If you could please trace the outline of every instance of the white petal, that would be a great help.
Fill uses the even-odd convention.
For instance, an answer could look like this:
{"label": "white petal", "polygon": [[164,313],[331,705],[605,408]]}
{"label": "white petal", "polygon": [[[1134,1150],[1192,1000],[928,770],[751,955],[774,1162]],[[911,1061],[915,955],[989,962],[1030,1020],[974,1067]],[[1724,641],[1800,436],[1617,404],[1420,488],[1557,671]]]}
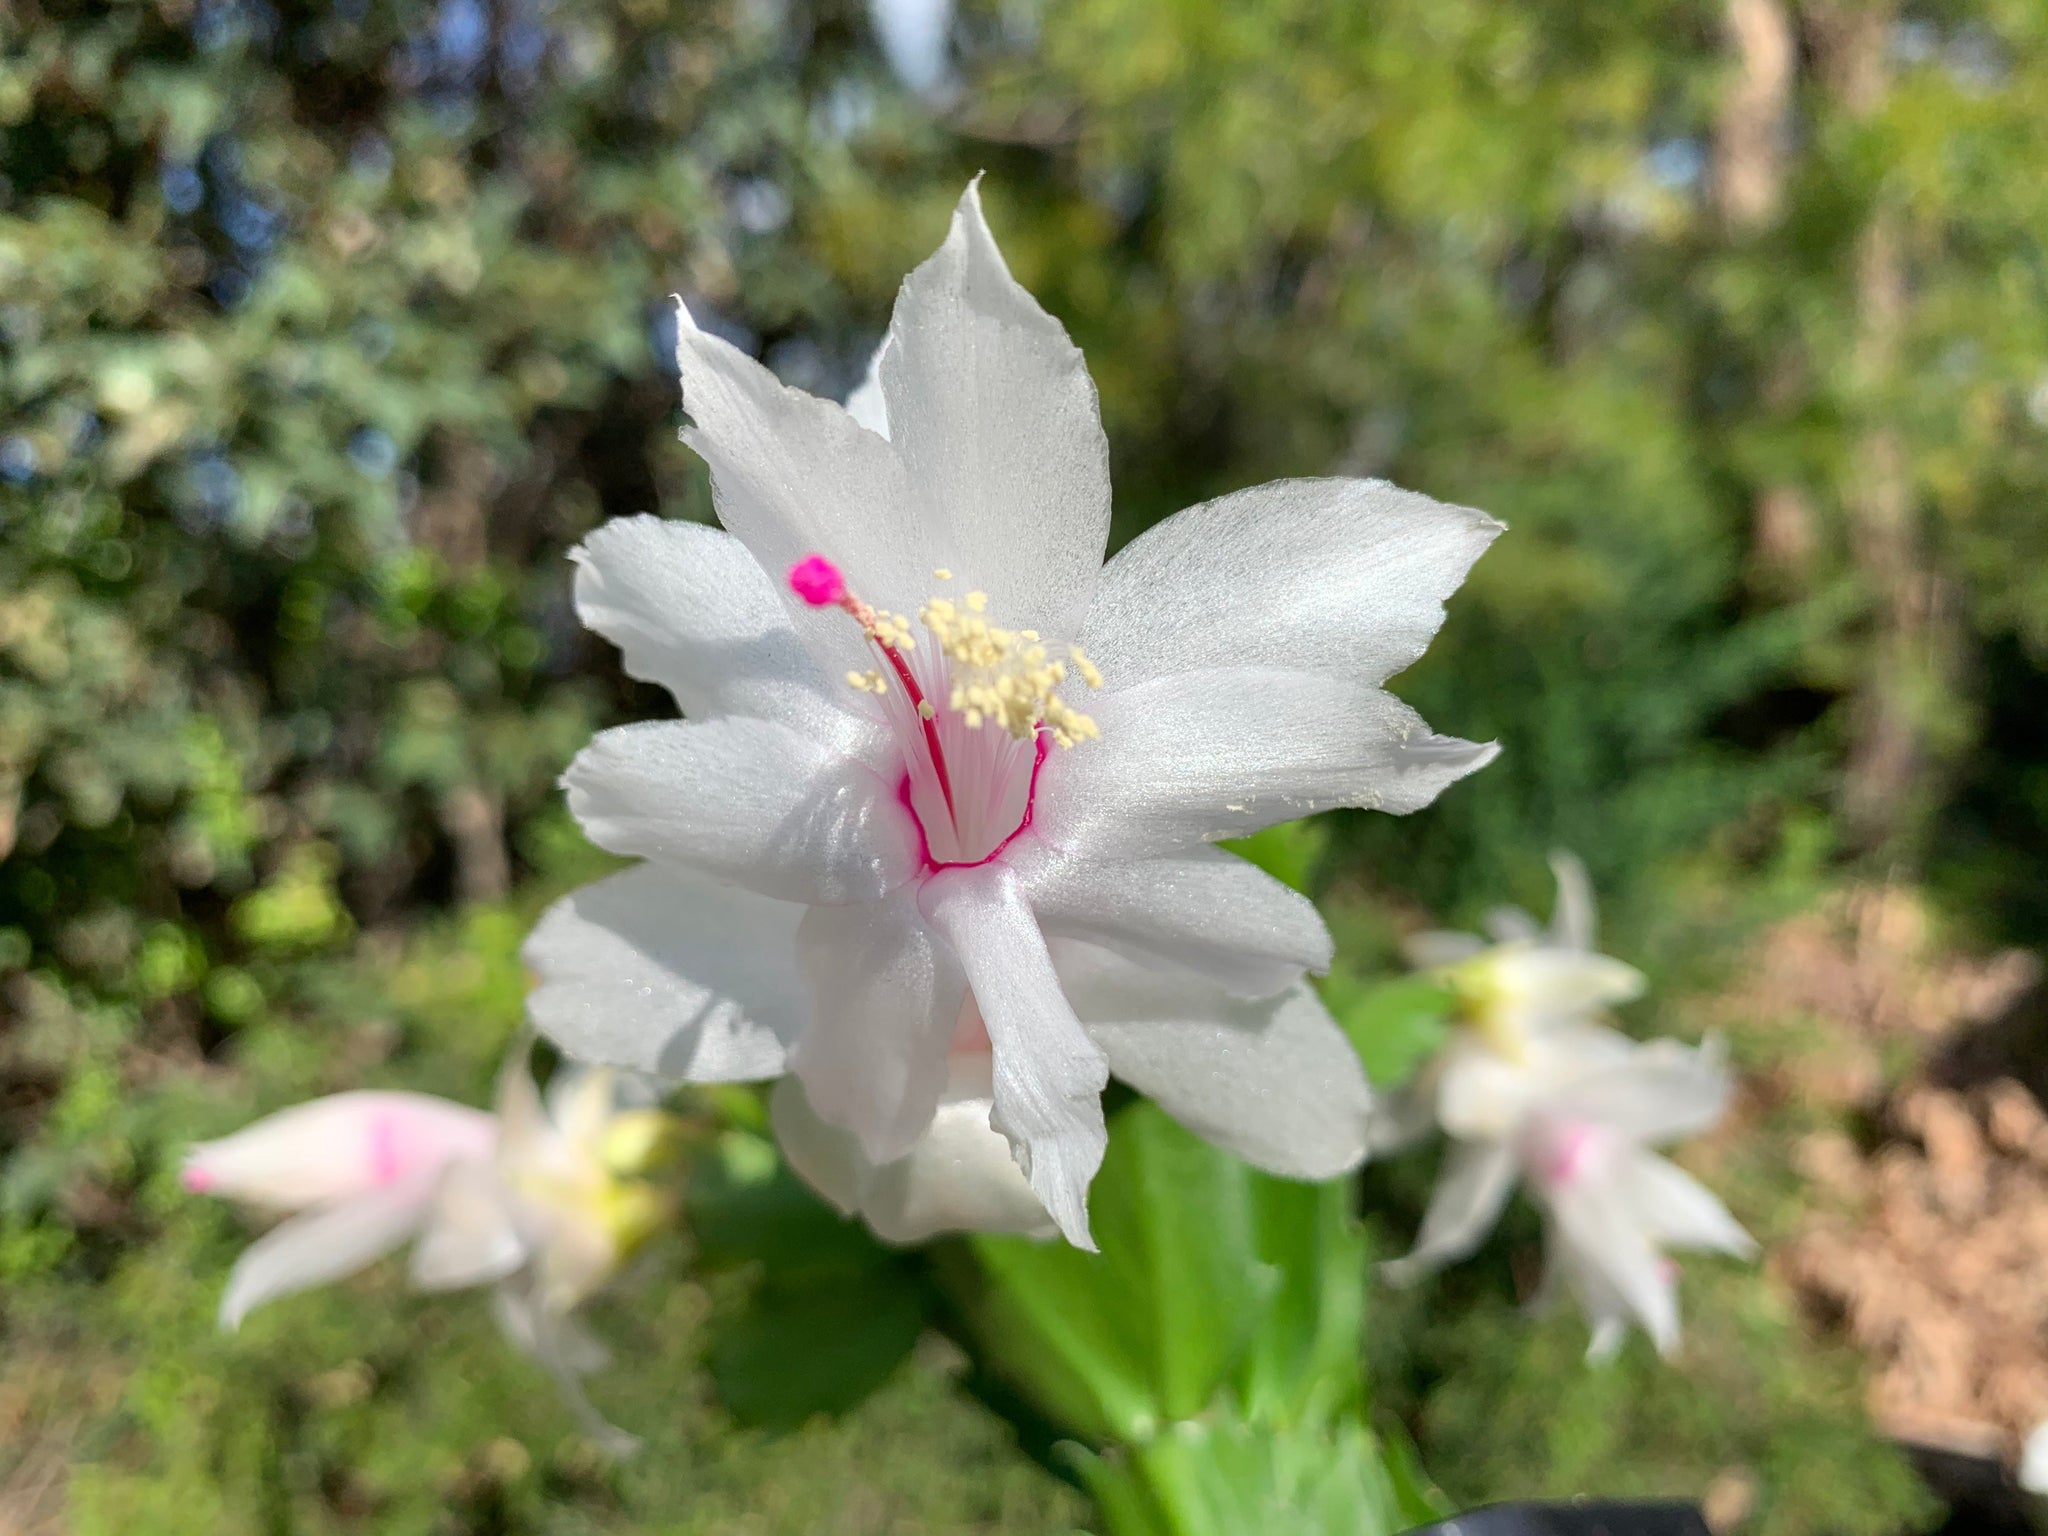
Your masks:
{"label": "white petal", "polygon": [[1243,859],[1219,849],[1196,847],[1173,857],[1127,862],[1103,862],[1072,857],[1035,838],[1018,840],[1005,857],[1026,885],[1028,899],[1047,936],[1073,938],[1112,948],[1134,960],[1161,969],[1191,971],[1242,997],[1271,997],[1296,984],[1305,970],[1327,972],[1333,951],[1329,933],[1313,903]]}
{"label": "white petal", "polygon": [[1389,1155],[1409,1149],[1424,1140],[1437,1126],[1437,1082],[1433,1069],[1425,1068],[1421,1077],[1398,1092],[1376,1099],[1367,1128],[1367,1152],[1372,1157]]}
{"label": "white petal", "polygon": [[516,1225],[510,1196],[489,1164],[466,1162],[450,1166],[435,1192],[410,1259],[409,1272],[414,1286],[426,1290],[459,1289],[502,1279],[527,1261],[529,1250]]}
{"label": "white petal", "polygon": [[929,1128],[905,1157],[880,1167],[866,1160],[854,1138],[818,1120],[795,1077],[779,1081],[771,1098],[771,1114],[777,1137],[795,1170],[844,1213],[858,1214],[886,1241],[909,1244],[949,1231],[1014,1232],[1045,1238],[1057,1231],[1020,1170],[1004,1137],[992,1130],[993,1061],[987,1053],[956,1053],[950,1060],[947,1086]]}
{"label": "white petal", "polygon": [[1373,1101],[1357,1054],[1305,982],[1277,998],[1254,1002],[1238,999],[1199,979],[1148,970],[1101,949],[1071,942],[1059,945],[1055,958],[1066,993],[1089,1036],[1102,1050],[1114,1075],[1140,1090],[1197,1134],[1280,1176],[1320,1181],[1356,1167],[1364,1159]]}
{"label": "white petal", "polygon": [[1112,688],[1188,670],[1245,665],[1324,671],[1376,686],[1417,660],[1443,621],[1443,604],[1503,525],[1477,511],[1443,504],[1377,480],[1305,479],[1273,482],[1184,510],[1134,540],[1105,568],[1083,639]]}
{"label": "white petal", "polygon": [[1627,1318],[1609,1313],[1590,1317],[1590,1336],[1585,1358],[1588,1364],[1599,1365],[1610,1361],[1618,1354],[1627,1334]]}
{"label": "white petal", "polygon": [[1639,1321],[1660,1353],[1668,1356],[1678,1344],[1679,1324],[1675,1287],[1648,1232],[1632,1219],[1618,1190],[1602,1180],[1583,1180],[1551,1188],[1544,1198],[1553,1223],[1557,1252],[1596,1329],[1603,1320],[1625,1313]]}
{"label": "white petal", "polygon": [[1404,1285],[1471,1254],[1493,1228],[1514,1187],[1519,1169],[1510,1146],[1499,1141],[1452,1141],[1447,1148],[1439,1175],[1414,1248],[1403,1258],[1381,1265],[1381,1273],[1391,1284]]}
{"label": "white petal", "polygon": [[494,1090],[493,1110],[498,1130],[496,1165],[505,1169],[527,1169],[549,1161],[560,1143],[531,1069],[531,1042],[522,1040],[509,1052],[500,1067]]}
{"label": "white petal", "polygon": [[1483,915],[1482,926],[1490,938],[1497,944],[1535,945],[1542,941],[1543,931],[1534,918],[1520,908],[1508,906],[1499,906],[1490,909]]}
{"label": "white petal", "polygon": [[850,710],[857,695],[828,681],[796,632],[775,583],[738,539],[718,528],[642,515],[611,520],[574,549],[576,608],[585,625],[620,647],[627,675],[666,687],[686,714],[696,719],[739,713],[779,722],[825,743],[848,749],[885,727]]}
{"label": "white petal", "polygon": [[1718,1049],[1711,1043],[1694,1050],[1669,1039],[1636,1045],[1625,1061],[1571,1082],[1553,1099],[1557,1112],[1608,1125],[1644,1142],[1659,1144],[1698,1134],[1718,1122],[1734,1086]]}
{"label": "white petal", "polygon": [[612,1122],[621,1109],[625,1084],[621,1074],[609,1066],[564,1062],[550,1078],[544,1097],[547,1116],[557,1135],[571,1145],[598,1155]]}
{"label": "white petal", "polygon": [[855,1134],[870,1162],[883,1163],[905,1154],[929,1123],[945,1080],[947,1050],[966,995],[966,982],[955,959],[932,935],[908,890],[882,902],[810,909],[800,923],[796,945],[797,964],[816,1006],[816,1015],[791,1054],[791,1068],[803,1079],[810,1104],[823,1119]]}
{"label": "white petal", "polygon": [[600,1342],[571,1315],[551,1306],[538,1295],[536,1283],[521,1275],[498,1287],[495,1311],[503,1334],[546,1370],[582,1432],[610,1457],[623,1458],[634,1454],[641,1444],[638,1438],[605,1420],[590,1401],[579,1378],[604,1364],[608,1354]]}
{"label": "white petal", "polygon": [[1409,966],[1416,970],[1433,970],[1451,966],[1472,958],[1487,948],[1486,941],[1477,935],[1451,930],[1426,930],[1409,935],[1402,940],[1402,952]]}
{"label": "white petal", "polygon": [[861,426],[885,439],[890,437],[886,398],[881,385],[880,370],[883,356],[887,349],[887,337],[875,349],[862,381],[846,399],[845,407],[849,415]]}
{"label": "white petal", "polygon": [[769,1102],[771,1126],[780,1149],[791,1168],[844,1217],[859,1215],[862,1196],[877,1166],[862,1153],[857,1137],[822,1120],[810,1105],[799,1078],[792,1074],[779,1079],[771,1090]]}
{"label": "white petal", "polygon": [[452,1159],[488,1159],[497,1134],[492,1117],[485,1112],[427,1095],[406,1092],[358,1091],[325,1097],[272,1114],[230,1136],[193,1147],[188,1155],[183,1176],[186,1188],[280,1210],[294,1210],[349,1199],[421,1174],[434,1175]]}
{"label": "white petal", "polygon": [[218,1315],[222,1328],[234,1330],[252,1309],[265,1302],[348,1276],[398,1247],[419,1228],[435,1189],[437,1174],[420,1174],[285,1221],[248,1247],[232,1269]]}
{"label": "white petal", "polygon": [[570,1056],[689,1081],[717,1082],[767,1079],[784,1072],[786,1053],[809,1019],[809,999],[794,972],[796,928],[804,909],[668,866],[644,865],[584,887],[559,901],[543,915],[521,953],[541,981],[526,1002],[533,1023]]}
{"label": "white petal", "polygon": [[1109,1072],[1101,1050],[1090,1041],[1065,997],[1044,941],[1014,876],[999,864],[941,873],[925,883],[919,904],[959,957],[991,1038],[994,1057],[992,1125],[1006,1137],[1033,1190],[1071,1243],[1092,1251],[1086,1204],[1087,1190],[1106,1150],[1107,1133],[1100,1099]]}
{"label": "white petal", "polygon": [[1404,814],[1430,802],[1444,787],[1490,761],[1498,749],[1435,735],[1407,705],[1373,687],[1324,674],[1256,668],[1230,668],[1178,674],[1086,701],[1102,737],[1050,755],[1042,771],[1034,827],[1043,838],[1066,850],[1098,858],[1126,858],[1170,852],[1337,806],[1359,806]]}
{"label": "white petal", "polygon": [[781,587],[792,565],[815,552],[835,561],[859,595],[880,607],[912,614],[931,587],[930,571],[940,560],[928,550],[914,510],[912,486],[891,444],[855,422],[843,407],[782,385],[772,373],[725,342],[698,329],[678,300],[678,360],[685,413],[692,419],[682,438],[710,464],[715,506],[722,523],[743,541],[777,588],[796,629],[829,679],[874,665],[859,629],[836,609],[810,609]]}
{"label": "white petal", "polygon": [[611,852],[672,862],[783,900],[833,903],[872,899],[904,882],[918,867],[914,828],[892,788],[860,764],[777,724],[737,717],[698,722],[649,722],[602,731],[573,761],[563,778],[570,809],[591,840]]}
{"label": "white petal", "polygon": [[1498,1138],[1513,1135],[1534,1106],[1556,1106],[1576,1084],[1624,1067],[1640,1047],[1620,1032],[1598,1025],[1567,1022],[1523,1038],[1520,1055],[1506,1055],[1471,1034],[1461,1035],[1441,1054],[1436,1106],[1441,1124],[1451,1135],[1469,1138]]}
{"label": "white petal", "polygon": [[1554,1023],[1571,1021],[1641,997],[1646,987],[1645,977],[1632,966],[1607,956],[1545,944],[1532,946],[1518,942],[1498,949],[1489,961],[1493,983],[1519,1015],[1524,1028],[1542,1028]]}
{"label": "white petal", "polygon": [[2048,1419],[2033,1426],[2023,1443],[2017,1478],[2019,1485],[2028,1492],[2037,1496],[2048,1495]]}
{"label": "white petal", "polygon": [[1111,513],[1108,456],[1095,390],[1082,357],[1061,326],[1012,278],[982,216],[977,187],[970,185],[957,207],[947,238],[937,253],[907,277],[897,303],[881,368],[891,440],[916,484],[931,547],[955,573],[954,587],[987,591],[990,611],[1004,625],[1062,638],[1077,634],[1102,561]]}
{"label": "white petal", "polygon": [[1719,1252],[1746,1259],[1756,1253],[1756,1244],[1715,1195],[1682,1169],[1656,1154],[1642,1152],[1630,1157],[1623,1172],[1626,1196],[1644,1225],[1664,1247]]}
{"label": "white petal", "polygon": [[1570,852],[1554,851],[1549,860],[1557,885],[1557,895],[1552,915],[1551,930],[1552,942],[1566,948],[1589,952],[1597,948],[1597,909],[1592,886],[1583,862]]}

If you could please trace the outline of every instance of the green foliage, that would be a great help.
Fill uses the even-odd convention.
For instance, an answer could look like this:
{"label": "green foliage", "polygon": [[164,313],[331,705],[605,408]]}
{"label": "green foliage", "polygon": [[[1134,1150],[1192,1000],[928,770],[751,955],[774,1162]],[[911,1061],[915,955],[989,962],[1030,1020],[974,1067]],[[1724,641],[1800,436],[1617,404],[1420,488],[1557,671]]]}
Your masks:
{"label": "green foliage", "polygon": [[[1056,1529],[1078,1511],[905,1351],[929,1300],[908,1268],[769,1174],[748,1094],[716,1096],[733,1137],[695,1194],[709,1288],[674,1284],[615,1318],[630,1355],[599,1390],[654,1441],[640,1468],[596,1474],[573,1447],[512,1457],[561,1433],[553,1403],[470,1307],[400,1301],[387,1276],[216,1341],[209,1301],[241,1230],[170,1183],[178,1148],[299,1096],[377,1080],[478,1097],[518,1006],[524,905],[494,899],[579,855],[552,781],[596,724],[666,708],[573,625],[564,552],[605,515],[708,516],[702,473],[677,445],[662,296],[675,291],[798,386],[844,389],[973,169],[1014,267],[1086,347],[1113,440],[1119,540],[1190,500],[1285,474],[1374,473],[1497,513],[1511,525],[1402,689],[1442,730],[1503,740],[1502,760],[1426,814],[1274,829],[1240,851],[1328,904],[1341,952],[1324,993],[1381,1085],[1399,1082],[1441,1037],[1441,998],[1383,973],[1400,926],[1548,896],[1542,855],[1563,844],[1592,864],[1621,952],[1691,982],[1719,939],[1812,891],[1844,843],[1831,795],[1871,687],[1888,602],[1856,513],[1875,432],[1897,456],[1930,630],[1896,681],[1919,739],[1913,808],[1956,909],[1987,928],[2037,934],[2048,920],[2044,627],[2043,182],[2029,174],[2048,87],[2048,21],[2008,0],[1917,7],[1875,104],[1853,107],[1803,52],[1780,217],[1753,227],[1720,218],[1701,170],[1731,79],[1716,7],[1696,1],[967,0],[958,34],[965,90],[938,114],[888,84],[853,1],[29,0],[0,14],[0,1292],[11,1365],[73,1477],[72,1524],[92,1529],[715,1529],[828,1524],[843,1477],[889,1529]],[[1244,1519],[1232,1489],[1370,1530],[1423,1518],[1425,1480],[1330,1417],[1355,1384],[1357,1239],[1323,1207],[1149,1129],[1097,1217],[1136,1236],[1121,1260],[989,1244],[989,1315],[1048,1345],[1015,1365],[1073,1426],[1135,1448],[1083,1463],[1093,1492],[1131,1528]],[[1581,1373],[1567,1322],[1523,1333],[1485,1270],[1373,1332],[1421,1342],[1382,1377],[1455,1495],[1698,1489],[1735,1461],[1764,1477],[1771,1531],[1875,1531],[1913,1505],[1908,1481],[1861,1429],[1845,1364],[1799,1350],[1790,1320],[1728,1321],[1763,1291],[1751,1276],[1716,1279],[1685,1372]],[[1909,283],[1887,359],[1874,357],[1858,253],[1879,215],[1894,222]],[[766,1436],[707,1408],[707,1356],[726,1397],[784,1424],[886,1382],[849,1420]],[[1757,508],[1782,493],[1808,542],[1781,560]],[[829,1345],[845,1346],[819,1400],[788,1392]],[[1196,1203],[1258,1266],[1219,1264]],[[460,899],[480,899],[459,926],[403,934]]]}
{"label": "green foliage", "polygon": [[842,1413],[865,1400],[899,1368],[929,1323],[930,1293],[912,1256],[882,1247],[860,1224],[831,1212],[782,1164],[772,1142],[745,1132],[727,1132],[718,1157],[700,1165],[687,1209],[700,1263],[710,1270],[746,1268],[745,1281],[714,1321],[711,1370],[724,1404],[743,1422],[793,1428],[820,1414]]}
{"label": "green foliage", "polygon": [[[832,1362],[784,1355],[736,1373],[722,1365],[738,1346],[728,1320],[751,1318],[752,1276],[728,1270],[700,1280],[683,1266],[684,1243],[664,1242],[593,1318],[617,1359],[590,1383],[598,1402],[647,1442],[636,1460],[609,1466],[579,1434],[544,1373],[499,1338],[484,1295],[408,1295],[399,1264],[262,1308],[232,1337],[213,1322],[225,1271],[253,1230],[228,1206],[184,1194],[173,1177],[178,1149],[316,1091],[365,1084],[426,1088],[477,1103],[518,1020],[523,985],[515,950],[533,911],[485,907],[425,931],[401,950],[300,966],[303,1011],[243,1031],[230,1069],[159,1058],[153,1092],[135,1095],[82,1044],[108,1023],[53,995],[33,1026],[61,1029],[80,1053],[32,1151],[11,1157],[0,1192],[0,1277],[6,1303],[8,1436],[0,1449],[0,1478],[13,1494],[41,1487],[79,1536],[141,1530],[173,1536],[230,1531],[480,1533],[569,1536],[604,1530],[716,1533],[839,1530],[851,1510],[872,1530],[1048,1536],[1077,1527],[1080,1498],[1016,1452],[1002,1422],[970,1403],[932,1362],[904,1363],[905,1328],[882,1370],[842,1376],[837,1415],[788,1412],[775,1432],[738,1427],[717,1399],[738,1379],[758,1394],[816,1392]],[[722,1262],[775,1226],[821,1279],[868,1266],[865,1282],[836,1292],[845,1310],[802,1341],[815,1351],[884,1337],[891,1309],[921,1326],[921,1289],[872,1266],[904,1263],[850,1228],[835,1248],[802,1223],[841,1225],[805,1194],[782,1190],[783,1216],[748,1224],[699,1200],[699,1242]]]}
{"label": "green foliage", "polygon": [[1015,1238],[976,1237],[941,1266],[979,1359],[1065,1434],[1089,1443],[1066,1451],[1117,1536],[1207,1536],[1280,1527],[1330,1533],[1392,1531],[1415,1506],[1400,1494],[1364,1421],[1360,1352],[1365,1309],[1365,1243],[1352,1213],[1350,1181],[1308,1186],[1256,1173],[1140,1101],[1113,1116],[1109,1150],[1092,1190],[1091,1215],[1100,1254]]}

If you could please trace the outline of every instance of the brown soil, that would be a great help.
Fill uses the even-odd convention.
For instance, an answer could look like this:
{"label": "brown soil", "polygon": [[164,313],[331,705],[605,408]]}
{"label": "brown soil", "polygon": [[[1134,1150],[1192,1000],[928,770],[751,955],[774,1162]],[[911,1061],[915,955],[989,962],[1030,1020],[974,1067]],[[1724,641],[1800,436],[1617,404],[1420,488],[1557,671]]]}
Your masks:
{"label": "brown soil", "polygon": [[1902,1441],[2015,1462],[2023,1435],[2048,1416],[2048,1124],[2037,1074],[2048,1069],[2039,963],[2018,950],[1975,961],[1940,953],[1920,904],[1907,891],[1862,890],[1768,932],[1747,986],[1727,1006],[1750,1021],[1781,1019],[1801,1042],[1756,1088],[1770,1097],[1869,1126],[1864,1143],[1836,1130],[1815,1131],[1797,1145],[1794,1165],[1811,1187],[1810,1214],[1773,1256],[1772,1269],[1817,1316],[1844,1328],[1872,1361],[1868,1406],[1880,1430]]}

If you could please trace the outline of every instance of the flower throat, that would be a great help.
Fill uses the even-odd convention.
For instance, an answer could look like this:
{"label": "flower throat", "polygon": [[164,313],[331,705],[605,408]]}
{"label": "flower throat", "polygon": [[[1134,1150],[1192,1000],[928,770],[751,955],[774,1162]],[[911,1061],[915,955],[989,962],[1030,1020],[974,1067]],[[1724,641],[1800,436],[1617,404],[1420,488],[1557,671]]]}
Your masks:
{"label": "flower throat", "polygon": [[[837,607],[855,620],[883,665],[845,674],[848,686],[877,697],[902,750],[906,770],[901,792],[924,838],[924,861],[929,869],[986,862],[1029,821],[1038,768],[1049,744],[1066,749],[1100,734],[1093,719],[1071,707],[1056,691],[1074,674],[1091,688],[1101,686],[1101,675],[1077,646],[1051,647],[1035,631],[1002,629],[988,621],[986,594],[968,591],[959,602],[934,595],[919,610],[918,620],[931,644],[920,648],[906,617],[874,608],[851,591],[838,567],[820,555],[810,555],[789,569],[788,585],[810,607]],[[950,582],[952,572],[939,568],[934,580]]]}

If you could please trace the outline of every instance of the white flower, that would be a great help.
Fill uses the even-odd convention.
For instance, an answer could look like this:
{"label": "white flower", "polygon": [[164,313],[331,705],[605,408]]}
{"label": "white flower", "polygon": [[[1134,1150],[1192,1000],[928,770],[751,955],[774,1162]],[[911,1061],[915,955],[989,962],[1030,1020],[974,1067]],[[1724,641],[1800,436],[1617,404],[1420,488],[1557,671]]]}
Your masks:
{"label": "white flower", "polygon": [[1639,998],[1645,979],[1634,967],[1595,952],[1597,916],[1583,865],[1572,855],[1557,852],[1550,861],[1559,889],[1548,931],[1518,908],[1495,908],[1485,919],[1492,941],[1464,932],[1430,931],[1411,936],[1404,945],[1411,964],[1441,980],[1455,997],[1455,1033],[1431,1065],[1376,1118],[1372,1134],[1374,1150],[1387,1151],[1409,1144],[1439,1126],[1454,1137],[1497,1138],[1510,1134],[1529,1103],[1561,1080],[1627,1056],[1629,1039],[1599,1022],[1607,1008]]}
{"label": "white flower", "polygon": [[495,1114],[418,1093],[362,1091],[329,1096],[273,1114],[232,1135],[193,1147],[182,1171],[186,1188],[292,1214],[249,1248],[233,1268],[220,1306],[221,1324],[232,1330],[259,1304],[347,1276],[411,1241],[411,1281],[425,1291],[496,1284],[496,1315],[508,1335],[554,1374],[591,1432],[615,1451],[630,1448],[632,1439],[595,1418],[576,1381],[605,1362],[603,1346],[570,1314],[608,1279],[668,1213],[662,1192],[637,1178],[665,1138],[668,1116],[627,1105],[615,1073],[571,1068],[558,1073],[544,1104],[521,1052],[501,1075]]}
{"label": "white flower", "polygon": [[1452,1138],[1415,1248],[1382,1271],[1401,1284],[1469,1255],[1491,1230],[1517,1183],[1525,1180],[1546,1215],[1548,1260],[1543,1293],[1570,1291],[1592,1326],[1591,1359],[1612,1356],[1632,1320],[1642,1325],[1660,1352],[1669,1355],[1679,1340],[1675,1269],[1663,1250],[1704,1249],[1748,1257],[1755,1245],[1713,1194],[1650,1148],[1705,1131],[1721,1117],[1731,1088],[1718,1044],[1692,1049],[1667,1040],[1640,1044],[1596,1021],[1600,1008],[1639,996],[1643,978],[1631,968],[1593,952],[1593,907],[1582,868],[1562,854],[1553,858],[1560,894],[1549,935],[1518,911],[1493,914],[1494,947],[1468,935],[1424,934],[1410,953],[1443,976],[1458,999],[1459,1028],[1438,1059],[1374,1134],[1382,1148],[1438,1125]]}
{"label": "white flower", "polygon": [[[1328,963],[1331,941],[1310,903],[1210,842],[1337,805],[1411,811],[1490,759],[1495,749],[1438,736],[1379,685],[1421,655],[1452,592],[1499,525],[1374,481],[1279,482],[1184,511],[1101,565],[1110,516],[1107,456],[1093,385],[1065,331],[1010,277],[970,187],[941,250],[907,279],[860,414],[793,390],[680,312],[679,357],[690,444],[708,461],[723,531],[644,517],[609,523],[576,552],[578,612],[622,649],[628,673],[667,686],[688,718],[603,732],[564,776],[571,808],[595,843],[648,862],[573,895],[546,915],[529,944],[535,1021],[571,1055],[704,1082],[797,1075],[808,1111],[879,1171],[916,1152],[944,1106],[972,1121],[982,1097],[949,1050],[971,1005],[989,1038],[988,1117],[1061,1233],[1089,1247],[1085,1192],[1105,1149],[1100,1093],[1114,1071],[1222,1143],[1283,1174],[1325,1178],[1361,1159],[1371,1098],[1355,1059],[1302,980]],[[1113,964],[1117,988],[1107,1002],[1082,995]],[[1236,1082],[1239,1061],[1255,1058],[1263,1077]],[[1084,941],[1062,960],[1047,939]]]}

